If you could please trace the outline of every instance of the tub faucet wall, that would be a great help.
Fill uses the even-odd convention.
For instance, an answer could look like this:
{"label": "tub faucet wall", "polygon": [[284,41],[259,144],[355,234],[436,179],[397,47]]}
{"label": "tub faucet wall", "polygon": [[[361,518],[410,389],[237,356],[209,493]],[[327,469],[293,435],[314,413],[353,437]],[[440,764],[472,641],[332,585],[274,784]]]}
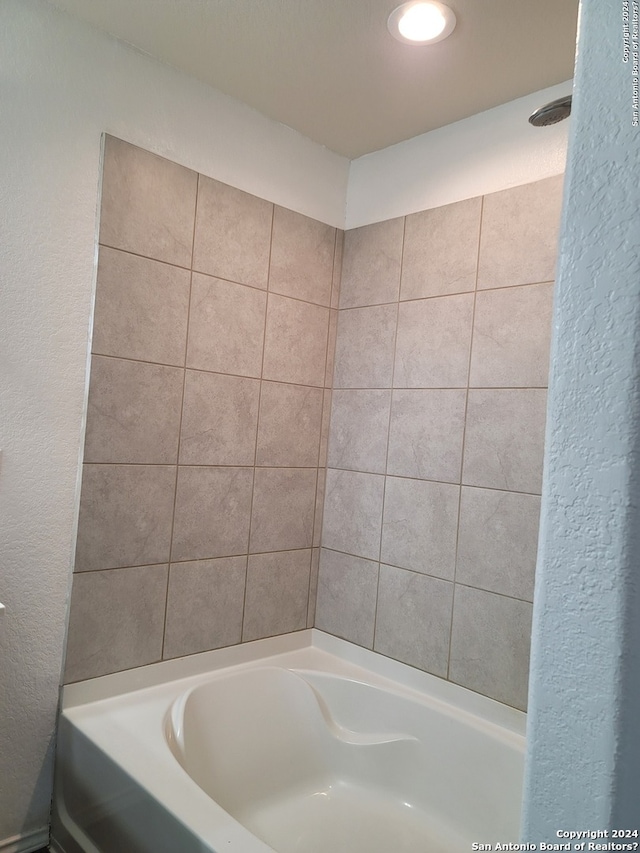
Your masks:
{"label": "tub faucet wall", "polygon": [[342,231],[213,180],[112,137],[106,137],[97,284],[82,490],[65,675],[67,682],[306,627],[313,619],[332,363]]}
{"label": "tub faucet wall", "polygon": [[552,298],[563,176],[559,176],[346,232],[340,302],[316,622],[320,628],[522,709],[526,704],[531,617],[540,499]]}

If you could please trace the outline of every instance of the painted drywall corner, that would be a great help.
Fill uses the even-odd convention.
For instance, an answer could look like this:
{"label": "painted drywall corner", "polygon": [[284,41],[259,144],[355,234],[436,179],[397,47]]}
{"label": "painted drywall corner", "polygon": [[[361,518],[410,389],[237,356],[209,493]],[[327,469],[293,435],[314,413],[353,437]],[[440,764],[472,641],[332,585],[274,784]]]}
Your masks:
{"label": "painted drywall corner", "polygon": [[528,123],[528,116],[538,107],[558,97],[572,93],[572,80],[534,93],[382,150],[361,157],[351,162],[347,199],[346,225],[348,229],[498,191],[562,173],[565,166],[569,120],[546,128],[535,128]]}

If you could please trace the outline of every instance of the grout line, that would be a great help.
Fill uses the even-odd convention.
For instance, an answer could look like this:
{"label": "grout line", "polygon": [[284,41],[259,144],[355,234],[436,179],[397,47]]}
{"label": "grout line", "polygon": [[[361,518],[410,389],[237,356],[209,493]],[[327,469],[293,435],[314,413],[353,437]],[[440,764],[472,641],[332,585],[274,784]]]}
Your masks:
{"label": "grout line", "polygon": [[[326,477],[328,469],[328,463],[331,419],[333,404],[333,391],[329,388],[325,388],[323,392],[320,438],[318,452],[318,470],[317,491],[320,485],[320,470],[324,472],[322,503],[318,519],[316,519],[314,510],[314,535],[313,540],[315,543],[316,525],[319,524],[320,528],[317,548],[321,546],[322,530],[324,515],[324,508],[326,493]],[[324,453],[321,455],[320,451],[324,440]],[[326,442],[323,435],[323,431],[326,426]],[[316,490],[316,512],[318,496]]]}
{"label": "grout line", "polygon": [[[185,468],[203,468],[208,469],[212,468],[241,469],[251,469],[255,468],[267,470],[315,470],[318,466],[312,464],[302,465],[254,465],[250,463],[241,464],[225,463],[227,464],[211,463],[202,463],[198,464],[184,463],[178,467]],[[87,462],[84,464],[91,465],[141,467],[174,467],[176,463],[116,462]]]}
{"label": "grout line", "polygon": [[314,618],[312,621],[310,617],[311,615],[310,611],[311,605],[311,590],[313,570],[314,550],[318,550],[312,544],[309,568],[309,580],[307,592],[306,620],[305,624],[307,628],[313,627],[309,622],[315,622],[315,611],[314,614]]}
{"label": "grout line", "polygon": [[[318,469],[323,468],[326,473],[328,463],[329,437],[332,401],[333,381],[333,374],[330,380],[330,386],[327,388],[327,374],[329,363],[329,356],[331,340],[331,328],[332,312],[337,310],[330,307],[327,328],[327,333],[325,349],[323,391],[320,438],[318,448]],[[314,506],[314,520],[312,542],[315,542],[316,527],[318,520],[321,526],[324,512],[324,494],[323,498],[323,505],[320,515],[320,520],[316,519],[319,479],[319,469],[316,485],[316,502]],[[332,300],[334,276],[335,276],[338,240],[337,235],[337,228],[334,232],[334,246],[331,281],[331,288],[330,305]],[[323,429],[326,425],[327,430],[325,451],[323,460],[320,453],[323,441]],[[324,412],[326,406],[329,410]]]}
{"label": "grout line", "polygon": [[[335,351],[337,339],[337,323],[339,315],[339,296],[341,288],[342,263],[340,273],[340,283],[338,287],[338,305],[333,306],[333,294],[336,271],[338,252],[338,232],[336,228],[334,239],[334,249],[331,284],[330,310],[327,337],[327,343],[325,359],[325,364],[324,387],[327,388],[327,373],[329,362],[329,354],[331,339],[331,318],[335,315],[336,325],[336,336],[334,342],[334,348],[332,369],[328,387],[333,391],[333,376],[335,369]],[[331,312],[335,312],[333,316]]]}
{"label": "grout line", "polygon": [[107,359],[115,361],[125,361],[133,363],[145,364],[182,370],[185,369],[185,365],[159,361],[152,361],[148,359],[143,359],[127,356],[115,355],[108,353],[103,353],[96,351],[91,352],[92,357]]}
{"label": "grout line", "polygon": [[450,297],[468,295],[474,293],[476,289],[479,293],[490,292],[495,292],[519,288],[537,286],[548,284],[555,284],[555,279],[550,279],[546,280],[483,288],[471,288],[467,290],[456,291],[449,293],[439,293],[406,299],[401,299],[395,301],[380,302],[348,306],[341,306],[340,310],[348,311],[353,310],[359,310],[396,304],[397,301],[401,304],[420,302],[437,299],[444,299]]}
{"label": "grout line", "polygon": [[[92,352],[92,356],[114,360],[125,361],[181,369],[185,369],[184,365],[179,365],[163,362],[158,362],[124,356],[118,356],[104,353]],[[237,374],[226,372],[206,369],[187,365],[186,369],[194,372],[204,373],[210,375],[220,376],[261,381],[260,376],[243,374]],[[274,384],[289,385],[319,390],[320,391],[324,390],[324,386],[298,382],[265,379],[264,381]]]}
{"label": "grout line", "polygon": [[[191,305],[193,277],[194,273],[190,272],[189,296],[187,310],[187,319],[184,350],[183,382],[178,431],[178,447],[176,455],[176,468],[174,486],[174,496],[169,545],[169,554],[165,600],[165,607],[161,654],[161,661],[164,657],[169,599],[169,590],[171,571],[171,562],[176,513],[178,480],[180,464],[181,438],[185,399],[187,370],[186,365],[189,336]],[[191,265],[193,264],[193,260],[196,232],[197,213],[200,184],[200,174],[197,178],[191,252]]]}
{"label": "grout line", "polygon": [[257,285],[251,284],[244,281],[240,281],[200,270],[193,269],[193,274],[227,284],[231,284],[262,293],[266,293],[267,291],[266,287],[261,287]]}
{"label": "grout line", "polygon": [[257,464],[258,442],[260,432],[262,392],[264,367],[267,337],[268,312],[270,293],[269,289],[270,281],[275,215],[275,205],[271,204],[271,223],[269,249],[269,253],[267,265],[267,277],[264,319],[264,328],[258,399],[258,413],[255,438],[251,495],[249,510],[249,522],[247,544],[247,557],[245,569],[245,580],[243,600],[241,634],[241,643],[245,630],[245,623],[248,577],[248,563],[252,528]]}
{"label": "grout line", "polygon": [[[382,564],[423,577],[428,577],[432,579],[439,580],[453,585],[453,580],[450,578],[444,578],[440,576],[431,574],[399,565],[392,562],[386,561]],[[323,546],[324,550],[340,554],[357,559],[372,563],[380,562],[372,557],[366,557],[361,554],[352,553],[330,546]]]}
{"label": "grout line", "polygon": [[388,386],[382,387],[378,386],[374,387],[368,386],[338,386],[333,390],[340,391],[378,391],[382,390],[407,391],[462,391],[471,390],[492,391],[533,390],[548,390],[548,385],[514,386],[490,386],[486,385],[482,386],[467,385],[461,386]]}
{"label": "grout line", "polygon": [[[102,674],[105,675],[113,675],[125,672],[130,672],[134,670],[139,669],[144,666],[163,662],[166,660],[161,658],[142,664],[137,663],[130,666],[121,667]],[[82,678],[77,678],[64,683],[62,686],[66,686],[80,683],[86,680],[86,676]],[[216,648],[231,648],[241,644],[239,643],[230,643],[229,645]],[[183,655],[177,655],[166,659],[167,660],[175,660]],[[214,651],[218,649],[209,649],[208,651]],[[187,656],[198,653],[189,653]],[[49,847],[44,849],[49,852]],[[39,851],[35,851],[35,853],[39,853]]]}
{"label": "grout line", "polygon": [[[98,248],[106,248],[127,255],[158,263],[188,272],[191,272],[191,266],[184,266],[168,261],[162,260],[152,256],[138,253],[128,249],[124,249],[120,247],[111,245],[107,243],[99,242],[98,244]],[[194,232],[195,230],[195,221],[194,223]],[[193,244],[192,246],[192,253],[193,251]]]}
{"label": "grout line", "polygon": [[[310,384],[297,382],[267,379],[261,380],[259,376],[244,374],[237,374],[186,365],[186,369],[191,371],[213,375],[267,382],[272,384],[289,385],[320,390],[353,391],[382,391],[386,390],[405,391],[462,391],[466,390],[483,391],[541,390],[548,391],[548,385],[508,386],[479,386],[397,386],[393,387],[349,386],[342,386],[336,387]],[[185,365],[155,361],[92,351],[91,355],[101,358],[180,369],[184,369]]]}
{"label": "grout line", "polygon": [[[267,291],[261,288],[261,292],[266,292],[283,299],[288,299],[318,308],[327,310],[331,308],[331,306],[320,302],[316,302],[286,293],[279,293],[278,291],[270,289]],[[229,282],[233,284],[237,282]],[[243,286],[249,286],[248,284]]]}
{"label": "grout line", "polygon": [[[479,586],[474,586],[469,583],[462,583],[451,578],[447,578],[403,566],[390,562],[386,562],[382,565],[387,565],[395,569],[415,575],[419,577],[424,577],[444,583],[449,584],[455,589],[455,587],[464,587],[509,599],[529,604],[533,604],[531,599],[523,598],[489,589]],[[323,546],[324,550],[372,563],[378,562],[374,558],[368,557],[364,557],[360,554],[355,554],[332,547],[327,546]]]}
{"label": "grout line", "polygon": [[[455,580],[452,583],[452,594],[450,615],[449,628],[449,636],[446,672],[445,677],[449,682],[451,674],[450,672],[451,668],[451,653],[453,634],[453,624],[455,603],[456,587],[457,585]],[[454,578],[455,578],[455,565],[454,567]],[[457,544],[456,546],[456,552],[457,550]]]}
{"label": "grout line", "polygon": [[167,559],[161,562],[145,563],[133,565],[103,567],[94,569],[81,570],[74,573],[89,575],[105,571],[117,571],[157,566],[172,565],[178,565],[202,562],[207,562],[252,556],[258,556],[270,554],[290,553],[312,550],[311,546],[299,548],[280,548],[274,551],[264,551],[233,553],[211,556],[172,560]]}
{"label": "grout line", "polygon": [[[535,492],[462,482],[463,483],[419,477],[413,477],[402,474],[396,474],[342,467],[336,465],[327,467],[327,471],[331,470],[368,475],[375,477],[386,477],[460,487],[511,494],[535,497],[540,497],[542,492]],[[257,470],[285,470],[308,471],[317,470],[317,466],[311,465],[258,465],[254,466],[249,464],[180,464],[179,468],[200,469],[238,469],[247,470],[255,468]],[[147,467],[171,468],[175,467],[175,463],[145,463],[123,462],[103,462],[87,461],[83,465],[94,466]]]}
{"label": "grout line", "polygon": [[444,485],[449,485],[458,488],[462,487],[492,491],[509,494],[517,494],[536,497],[541,497],[541,492],[530,492],[519,490],[480,485],[470,483],[440,480],[423,477],[414,477],[401,474],[386,473],[381,471],[367,471],[358,469],[335,466],[330,466],[327,470],[332,470],[369,475],[376,477],[384,476],[399,479],[421,482],[425,482]]}
{"label": "grout line", "polygon": [[[333,300],[339,242],[339,231],[336,227],[334,231],[334,246],[329,303],[329,312],[325,353],[325,359],[321,421],[321,428],[318,452],[318,467],[316,479],[316,488],[314,508],[314,518],[312,536],[312,548],[317,546],[318,552],[318,578],[319,572],[320,549],[322,546],[322,539],[326,493],[331,419],[333,400],[333,383],[335,368],[335,354],[337,342],[337,323],[339,315],[339,298],[337,307],[333,308]],[[335,317],[336,329],[336,334],[333,342],[332,369],[328,387],[327,384],[331,342],[332,317]],[[307,601],[307,613],[308,615],[311,598],[311,579],[312,572],[310,568],[309,583]],[[321,470],[323,471],[322,492],[322,503],[318,509],[318,500],[321,478]],[[323,430],[326,426],[326,439],[323,458],[320,453],[323,441]],[[341,289],[342,262],[340,274],[340,282],[338,288],[338,296]],[[316,546],[316,533],[319,525],[318,545]],[[312,556],[310,565],[311,569],[314,561]],[[315,602],[313,623],[315,624]],[[316,597],[317,595],[317,578],[316,580]]]}
{"label": "grout line", "polygon": [[[221,560],[238,559],[288,553],[294,553],[309,551],[311,560],[314,551],[320,552],[320,548],[310,546],[305,548],[281,549],[274,551],[263,551],[252,553],[228,554],[190,559],[186,559],[128,566],[108,567],[74,572],[74,575],[95,575],[105,572],[116,572],[166,566],[178,566],[196,563],[209,563]],[[455,587],[463,587],[479,591],[528,604],[532,604],[532,599],[520,597],[469,583],[455,581]],[[454,585],[453,580],[390,562],[383,563],[400,571]],[[372,563],[378,563],[376,559],[345,551],[333,547],[323,546],[323,550],[328,551]]]}
{"label": "grout line", "polygon": [[[304,626],[308,629],[311,588],[311,582],[313,570],[313,553],[314,549],[313,544],[313,535],[312,537],[312,547],[308,550],[310,551],[309,558],[309,573],[307,589],[307,594],[305,618]],[[314,512],[315,515],[315,509]]]}
{"label": "grout line", "polygon": [[[328,388],[324,388],[322,394],[322,404],[320,420],[320,431],[318,443],[317,462],[317,467],[326,469],[328,463],[329,431],[331,415],[332,395],[332,391]],[[326,438],[324,450],[324,455],[322,452],[324,437],[323,431],[326,426]]]}
{"label": "grout line", "polygon": [[467,379],[467,386],[465,400],[459,481],[460,485],[458,496],[458,508],[456,528],[456,536],[453,580],[454,584],[450,624],[447,663],[447,676],[448,680],[451,662],[451,650],[453,631],[453,609],[455,601],[455,588],[459,547],[461,512],[463,475],[467,427],[468,407],[470,391],[472,359],[478,286],[478,282],[484,206],[484,195],[481,200],[478,228],[478,238],[475,269],[475,284],[473,292],[473,301],[470,334]]}
{"label": "grout line", "polygon": [[463,587],[483,592],[492,595],[499,596],[499,597],[532,605],[533,603],[532,599],[523,598],[510,594],[488,589],[484,587],[471,585],[473,584],[456,581],[456,587]]}
{"label": "grout line", "polygon": [[393,341],[392,356],[391,391],[389,403],[389,410],[387,424],[387,430],[382,501],[380,521],[380,533],[378,555],[378,566],[376,592],[376,601],[374,615],[372,650],[375,649],[379,596],[382,555],[383,532],[388,464],[393,403],[393,388],[395,376],[397,341],[399,321],[399,310],[404,257],[407,217],[403,216],[402,241],[400,257],[400,265],[398,285],[398,297],[395,303],[396,309],[395,325]]}
{"label": "grout line", "polygon": [[[326,473],[328,469],[328,454],[332,399],[330,389],[324,389],[323,394],[321,420],[321,426],[318,447],[318,458],[315,495],[312,540],[314,547],[321,547],[322,526],[324,511],[324,502],[326,490]],[[322,506],[318,513],[318,499],[320,484],[320,471],[324,472],[323,494],[322,499]],[[320,453],[323,441],[323,430],[326,424],[327,436],[325,451],[322,459]],[[316,534],[318,526],[320,527],[319,536],[319,544],[315,546]],[[325,411],[326,413],[326,422],[325,421]]]}
{"label": "grout line", "polygon": [[[242,281],[239,281],[194,268],[193,266],[187,267],[167,261],[160,260],[151,256],[141,254],[104,243],[99,243],[99,248],[104,248],[124,254],[161,264],[197,275],[201,275],[205,277],[247,288],[263,293],[271,292],[273,294],[282,298],[290,299],[320,308],[331,308],[330,303],[317,302],[287,293],[281,293],[276,290],[268,290],[268,287],[262,287]],[[195,232],[192,244],[192,258],[195,242]],[[273,213],[272,215],[272,227],[273,225]]]}

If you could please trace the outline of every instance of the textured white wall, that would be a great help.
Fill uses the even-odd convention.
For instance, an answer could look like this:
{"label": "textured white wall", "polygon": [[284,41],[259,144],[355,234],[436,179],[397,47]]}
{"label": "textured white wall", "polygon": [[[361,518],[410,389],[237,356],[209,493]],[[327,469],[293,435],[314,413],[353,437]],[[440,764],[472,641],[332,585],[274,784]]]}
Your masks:
{"label": "textured white wall", "polygon": [[353,160],[350,169],[345,227],[352,228],[498,191],[562,173],[565,166],[567,138],[570,120],[545,128],[534,128],[528,122],[528,116],[538,107],[554,99],[571,93],[572,81],[567,81],[385,149]]}
{"label": "textured white wall", "polygon": [[0,4],[2,139],[0,147],[2,246],[0,302],[2,397],[0,405],[0,538],[2,542],[0,599],[8,608],[0,620],[0,840],[46,827],[49,813],[52,739],[63,650],[67,598],[72,560],[94,269],[96,215],[102,131],[108,132],[243,189],[337,226],[343,224],[348,161],[236,102],[58,12],[39,0],[5,0]]}
{"label": "textured white wall", "polygon": [[624,63],[621,0],[599,0],[581,4],[573,125],[570,137],[555,315],[546,466],[535,599],[523,837],[529,842],[555,841],[556,830],[639,829],[640,739],[637,732],[640,701],[640,398],[638,354],[640,339],[640,129],[632,123],[632,62]]}
{"label": "textured white wall", "polygon": [[[51,784],[51,743],[63,649],[67,599],[73,556],[93,283],[100,137],[103,130],[223,181],[333,225],[343,226],[349,162],[236,102],[52,9],[44,0],[4,0],[0,3],[2,125],[0,200],[2,243],[0,302],[0,368],[3,378],[0,407],[0,542],[0,599],[9,607],[0,624],[0,840],[46,828]],[[548,151],[531,159],[520,151],[528,111],[547,98],[542,92],[518,108],[508,105],[507,137],[496,153],[494,111],[374,155],[355,162],[351,178],[349,227],[524,183],[562,171],[564,128],[533,131],[536,151]],[[456,150],[454,190],[445,193],[441,166],[430,154],[432,141],[436,150]],[[415,150],[419,171],[410,170],[405,152]],[[469,128],[478,128],[473,146],[466,141]]]}

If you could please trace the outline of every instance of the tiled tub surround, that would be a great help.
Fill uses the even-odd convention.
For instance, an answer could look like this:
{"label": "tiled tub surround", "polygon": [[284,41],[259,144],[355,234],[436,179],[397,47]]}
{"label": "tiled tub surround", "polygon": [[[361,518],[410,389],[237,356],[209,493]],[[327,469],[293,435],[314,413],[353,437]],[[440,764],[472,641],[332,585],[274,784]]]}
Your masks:
{"label": "tiled tub surround", "polygon": [[65,676],[68,682],[306,627],[313,623],[326,451],[342,233],[333,228],[203,176],[112,137],[106,137],[99,256],[83,478]]}
{"label": "tiled tub surround", "polygon": [[345,238],[316,618],[317,627],[517,707],[525,708],[531,616],[541,484],[552,295],[562,184],[561,176],[347,232]]}
{"label": "tiled tub surround", "polygon": [[312,625],[510,704],[525,706],[531,606],[537,537],[551,306],[562,177],[360,228],[343,235],[334,229],[109,137],[106,141],[97,285],[83,478],[65,677],[68,682],[291,631]]}

